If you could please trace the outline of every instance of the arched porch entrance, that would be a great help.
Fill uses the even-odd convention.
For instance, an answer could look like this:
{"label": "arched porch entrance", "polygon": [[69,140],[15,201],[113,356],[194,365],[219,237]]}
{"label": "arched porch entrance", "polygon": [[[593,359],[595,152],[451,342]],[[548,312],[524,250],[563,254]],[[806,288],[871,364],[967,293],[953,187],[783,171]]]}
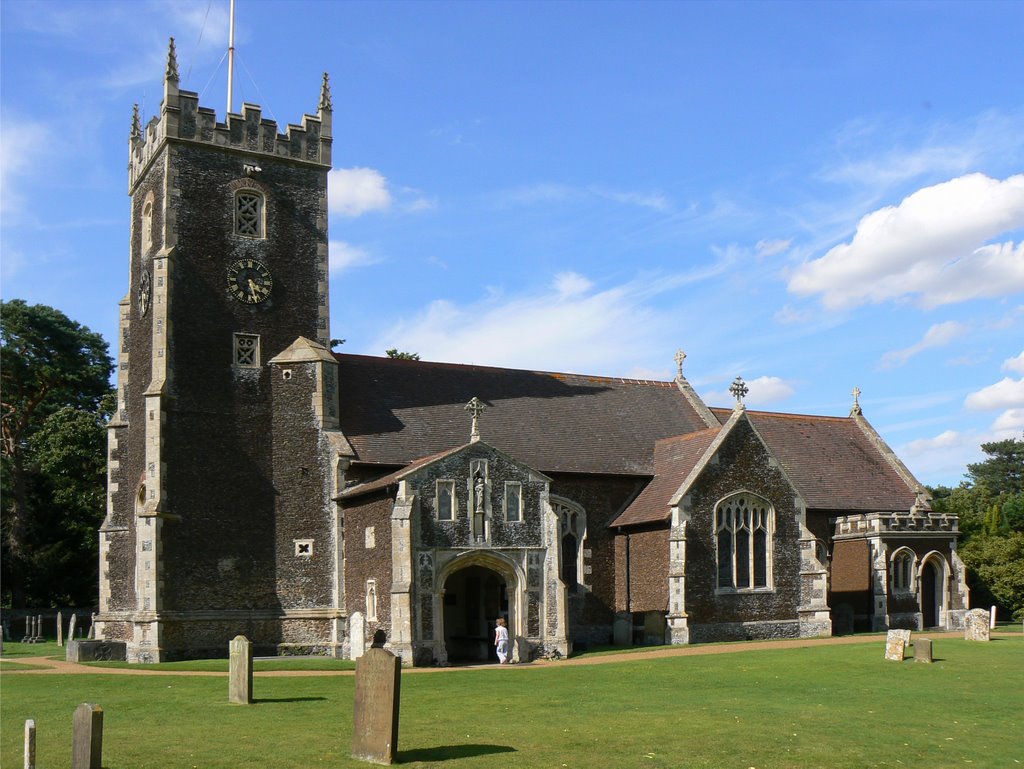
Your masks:
{"label": "arched porch entrance", "polygon": [[513,638],[516,633],[517,576],[514,567],[498,558],[478,555],[465,557],[452,564],[441,582],[442,614],[441,636],[444,644],[447,660],[453,662],[497,662],[493,640],[495,623],[498,617],[504,618]]}
{"label": "arched porch entrance", "polygon": [[931,628],[939,626],[941,623],[944,587],[943,570],[942,565],[933,557],[926,559],[921,568],[920,581],[920,596],[923,628]]}

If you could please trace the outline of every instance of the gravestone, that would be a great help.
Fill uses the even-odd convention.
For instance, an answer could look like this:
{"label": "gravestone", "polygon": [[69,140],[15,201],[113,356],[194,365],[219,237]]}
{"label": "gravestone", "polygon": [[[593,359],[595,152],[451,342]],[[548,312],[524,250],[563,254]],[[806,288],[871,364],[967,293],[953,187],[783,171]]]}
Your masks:
{"label": "gravestone", "polygon": [[354,758],[385,764],[392,764],[397,753],[399,720],[401,659],[383,648],[386,638],[384,630],[378,630],[374,635],[372,646],[356,661],[354,713],[354,724],[352,754]]}
{"label": "gravestone", "polygon": [[628,613],[617,613],[613,622],[613,644],[616,646],[627,646],[631,645],[632,637],[632,616]]}
{"label": "gravestone", "polygon": [[59,646],[64,646],[63,627],[63,619],[62,614],[59,610],[57,613],[56,622],[57,626],[56,630],[57,642]]}
{"label": "gravestone", "polygon": [[914,662],[933,663],[932,648],[932,640],[924,638],[917,638],[914,644]]}
{"label": "gravestone", "polygon": [[96,614],[95,612],[91,614],[89,631],[88,632],[88,640],[95,640],[96,626]]}
{"label": "gravestone", "polygon": [[126,657],[126,642],[104,641],[78,639],[67,641],[65,657],[67,662],[108,661],[124,661]]}
{"label": "gravestone", "polygon": [[365,626],[365,619],[362,613],[357,611],[352,614],[349,621],[350,659],[355,660],[359,659],[364,653],[366,649]]}
{"label": "gravestone", "polygon": [[972,609],[965,614],[964,621],[964,639],[974,641],[990,641],[989,612],[983,609]]}
{"label": "gravestone", "polygon": [[71,769],[102,769],[102,748],[103,710],[98,704],[82,703],[75,711],[73,721],[73,739]]}
{"label": "gravestone", "polygon": [[41,614],[37,615],[36,632],[36,640],[39,644],[45,641],[43,634],[43,618]]}
{"label": "gravestone", "polygon": [[69,642],[75,639],[75,631],[77,616],[75,613],[72,613],[71,618],[69,624],[68,634],[68,638]]}
{"label": "gravestone", "polygon": [[906,638],[904,631],[890,630],[887,635],[886,641],[885,660],[903,661],[906,644]]}
{"label": "gravestone", "polygon": [[36,725],[34,719],[29,719],[25,721],[24,740],[24,769],[35,769],[36,765]]}
{"label": "gravestone", "polygon": [[229,702],[239,704],[252,704],[253,665],[252,643],[244,636],[238,635],[229,643]]}

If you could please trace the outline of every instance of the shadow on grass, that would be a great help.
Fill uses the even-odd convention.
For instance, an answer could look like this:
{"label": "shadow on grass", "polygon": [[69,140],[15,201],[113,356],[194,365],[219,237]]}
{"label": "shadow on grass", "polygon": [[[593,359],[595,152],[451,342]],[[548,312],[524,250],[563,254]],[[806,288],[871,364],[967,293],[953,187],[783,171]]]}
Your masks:
{"label": "shadow on grass", "polygon": [[428,762],[463,759],[477,756],[516,752],[514,747],[500,745],[476,744],[463,744],[399,751],[397,758],[399,763]]}
{"label": "shadow on grass", "polygon": [[253,704],[289,703],[301,702],[324,701],[328,698],[321,696],[311,696],[309,697],[272,698],[253,698]]}

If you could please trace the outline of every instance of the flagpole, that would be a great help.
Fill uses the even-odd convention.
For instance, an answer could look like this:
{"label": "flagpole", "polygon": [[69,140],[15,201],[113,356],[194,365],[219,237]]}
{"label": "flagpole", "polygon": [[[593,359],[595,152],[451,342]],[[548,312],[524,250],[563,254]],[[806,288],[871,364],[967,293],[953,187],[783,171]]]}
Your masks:
{"label": "flagpole", "polygon": [[230,14],[229,37],[228,62],[227,112],[231,114],[233,106],[233,81],[234,59],[234,50],[235,0],[230,0]]}

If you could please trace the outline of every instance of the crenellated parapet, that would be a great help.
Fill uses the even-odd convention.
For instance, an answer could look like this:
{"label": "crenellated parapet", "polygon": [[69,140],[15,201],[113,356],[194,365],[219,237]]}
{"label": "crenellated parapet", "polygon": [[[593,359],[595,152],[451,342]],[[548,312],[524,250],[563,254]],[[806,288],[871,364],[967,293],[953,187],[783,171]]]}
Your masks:
{"label": "crenellated parapet", "polygon": [[958,517],[929,511],[912,512],[877,512],[840,516],[835,519],[835,539],[894,534],[903,534],[926,535],[931,534],[954,535],[958,534]]}
{"label": "crenellated parapet", "polygon": [[317,115],[304,114],[299,124],[289,124],[281,134],[276,121],[264,118],[260,105],[243,103],[241,113],[228,113],[225,122],[218,122],[215,109],[200,106],[198,93],[179,89],[176,60],[172,38],[168,56],[168,64],[159,116],[152,118],[142,131],[135,114],[130,137],[129,192],[133,189],[145,170],[167,141],[182,141],[213,145],[219,148],[235,149],[246,154],[270,156],[327,167],[331,166],[332,103],[326,72],[324,76]]}

